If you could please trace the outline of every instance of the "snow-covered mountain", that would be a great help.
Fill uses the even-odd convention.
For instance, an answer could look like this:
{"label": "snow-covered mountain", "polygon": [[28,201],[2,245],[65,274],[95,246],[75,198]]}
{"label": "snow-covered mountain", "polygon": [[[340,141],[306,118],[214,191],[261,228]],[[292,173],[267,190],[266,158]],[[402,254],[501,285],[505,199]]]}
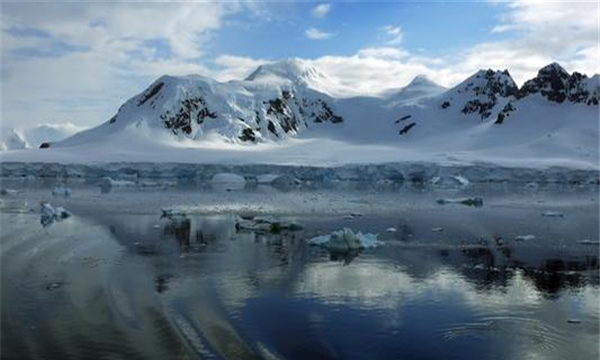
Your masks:
{"label": "snow-covered mountain", "polygon": [[412,104],[426,98],[432,97],[440,94],[446,91],[446,88],[434,82],[425,75],[417,75],[410,83],[396,92],[388,96],[393,101],[393,105],[395,106]]}
{"label": "snow-covered mountain", "polygon": [[78,134],[56,145],[67,146],[102,140],[126,130],[137,128],[155,135],[164,140],[167,133],[180,140],[198,140],[216,138],[231,142],[258,142],[268,140],[278,140],[296,135],[309,127],[316,127],[322,124],[338,124],[344,120],[336,113],[333,98],[315,88],[325,83],[326,77],[308,63],[300,60],[288,60],[276,64],[260,66],[246,80],[223,83],[200,76],[188,76],[182,77],[164,76],[155,81],[148,89],[127,101],[110,120],[96,128]]}
{"label": "snow-covered mountain", "polygon": [[[600,84],[598,74],[590,78],[578,73],[570,74],[557,64],[551,64],[541,69],[537,76],[519,88],[508,71],[480,70],[449,90],[422,76],[418,76],[406,86],[383,97],[336,98],[334,81],[307,61],[291,59],[260,66],[245,79],[223,83],[201,76],[162,76],[146,89],[123,104],[112,118],[99,126],[76,134],[68,139],[51,144],[45,153],[76,147],[89,156],[113,160],[125,155],[132,161],[163,159],[197,162],[239,160],[256,161],[307,162],[326,159],[331,162],[382,161],[400,161],[439,158],[466,159],[482,161],[493,158],[521,160],[551,159],[556,163],[580,161],[587,164],[598,164],[598,104],[600,97]],[[165,155],[172,151],[178,152],[175,156]]]}

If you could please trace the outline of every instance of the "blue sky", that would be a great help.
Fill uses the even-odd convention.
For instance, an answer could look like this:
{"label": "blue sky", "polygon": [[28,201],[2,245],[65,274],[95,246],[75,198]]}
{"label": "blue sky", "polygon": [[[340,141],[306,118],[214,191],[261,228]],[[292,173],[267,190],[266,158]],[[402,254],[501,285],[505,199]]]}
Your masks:
{"label": "blue sky", "polygon": [[141,91],[152,81],[163,74],[181,75],[197,73],[222,80],[241,79],[261,63],[292,57],[310,59],[321,70],[355,91],[347,96],[361,94],[374,95],[388,88],[400,88],[418,74],[424,74],[443,85],[452,86],[480,68],[508,69],[519,84],[536,74],[537,69],[552,61],[559,61],[568,70],[589,73],[598,72],[598,3],[593,1],[539,2],[499,1],[412,1],[261,2],[252,1],[151,3],[147,2],[14,2],[1,2],[2,26],[2,128],[34,126],[38,124],[69,122],[83,126],[98,124],[111,116],[125,100]]}
{"label": "blue sky", "polygon": [[[310,16],[315,3],[305,3],[284,4],[281,11],[288,13],[280,19],[274,18],[270,21],[253,21],[253,16],[243,16],[243,21],[238,24],[224,29],[217,34],[210,49],[218,53],[236,54],[242,56],[277,59],[292,56],[311,58],[327,55],[350,55],[367,46],[385,46],[388,39],[380,33],[383,26],[399,26],[404,34],[410,35],[403,37],[403,48],[413,52],[421,52],[431,55],[438,55],[494,38],[506,37],[507,34],[490,34],[493,24],[497,22],[498,8],[487,3],[470,3],[464,2],[452,4],[437,2],[353,2],[332,4],[328,13],[322,17]],[[334,35],[326,41],[313,41],[305,36],[306,29],[312,27]],[[284,5],[292,10],[283,9]]]}

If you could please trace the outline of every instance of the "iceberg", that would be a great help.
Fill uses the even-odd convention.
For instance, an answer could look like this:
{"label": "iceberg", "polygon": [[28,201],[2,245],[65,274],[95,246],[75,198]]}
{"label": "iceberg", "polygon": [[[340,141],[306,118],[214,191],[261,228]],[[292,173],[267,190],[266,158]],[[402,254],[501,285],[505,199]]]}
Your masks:
{"label": "iceberg", "polygon": [[333,252],[341,252],[354,251],[369,248],[374,248],[384,243],[377,240],[378,234],[355,232],[348,228],[344,228],[341,230],[335,231],[328,235],[323,235],[312,238],[307,242],[311,245],[323,247]]}
{"label": "iceberg", "polygon": [[42,226],[46,227],[52,224],[56,221],[61,221],[72,216],[71,212],[62,207],[58,207],[54,208],[51,204],[47,203],[41,203],[41,217],[40,221]]}

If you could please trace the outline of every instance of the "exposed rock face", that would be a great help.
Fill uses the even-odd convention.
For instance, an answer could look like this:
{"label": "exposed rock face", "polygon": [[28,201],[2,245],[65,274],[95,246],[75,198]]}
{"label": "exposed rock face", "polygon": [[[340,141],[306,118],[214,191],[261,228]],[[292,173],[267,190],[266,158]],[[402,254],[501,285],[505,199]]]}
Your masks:
{"label": "exposed rock face", "polygon": [[583,104],[591,106],[600,104],[600,79],[598,74],[591,78],[577,72],[570,74],[557,63],[552,63],[539,70],[536,77],[525,82],[518,92],[505,106],[498,114],[494,124],[502,124],[511,113],[517,110],[518,105],[520,101],[534,94],[539,94],[544,98],[552,102],[561,104],[562,103]]}
{"label": "exposed rock face", "polygon": [[509,116],[511,112],[515,111],[516,109],[513,104],[511,100],[510,102],[506,104],[504,108],[499,112],[496,119],[495,124],[501,124],[504,122],[505,118]]}
{"label": "exposed rock face", "polygon": [[553,102],[560,103],[567,101],[575,103],[583,103],[589,105],[598,105],[600,99],[599,94],[599,90],[600,84],[597,77],[590,78],[577,72],[570,75],[566,70],[556,63],[552,63],[539,70],[536,77],[524,83],[517,96],[520,99],[530,95],[538,93],[542,96]]}
{"label": "exposed rock face", "polygon": [[399,133],[400,135],[404,135],[404,134],[408,133],[408,131],[412,129],[416,124],[415,122],[411,122],[411,123],[405,126],[401,129]]}
{"label": "exposed rock face", "polygon": [[488,118],[491,114],[492,109],[496,106],[499,97],[506,98],[518,94],[518,88],[513,80],[507,70],[501,71],[503,72],[490,70],[485,71],[481,71],[476,74],[474,79],[466,85],[462,91],[472,94],[478,98],[468,101],[461,110],[464,114],[479,113],[482,120]]}
{"label": "exposed rock face", "polygon": [[171,130],[174,134],[178,134],[180,130],[187,134],[192,134],[192,122],[196,121],[196,124],[201,125],[206,118],[217,119],[217,114],[209,110],[204,99],[200,97],[190,97],[192,98],[181,99],[177,113],[172,114],[170,110],[166,110],[160,117],[166,128]]}
{"label": "exposed rock face", "polygon": [[518,91],[518,87],[507,70],[501,71],[489,70],[481,70],[454,88],[450,90],[448,98],[440,105],[442,109],[450,108],[451,102],[459,101],[459,105],[462,113],[466,115],[471,114],[479,114],[482,120],[486,119],[491,115],[494,108],[499,102],[499,98],[508,98],[517,95]]}
{"label": "exposed rock face", "polygon": [[152,87],[147,91],[143,94],[143,96],[138,103],[138,106],[141,106],[157,94],[158,94],[164,85],[164,82],[159,82],[159,83]]}

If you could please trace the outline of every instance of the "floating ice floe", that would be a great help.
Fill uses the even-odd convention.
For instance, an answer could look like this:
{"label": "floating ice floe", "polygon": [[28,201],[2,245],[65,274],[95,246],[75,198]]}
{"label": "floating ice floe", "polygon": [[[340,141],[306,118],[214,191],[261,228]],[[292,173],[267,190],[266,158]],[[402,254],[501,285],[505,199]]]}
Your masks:
{"label": "floating ice floe", "polygon": [[41,203],[41,224],[45,227],[50,225],[56,221],[61,221],[73,215],[71,212],[62,207],[58,207],[54,208],[51,204],[47,203]]}
{"label": "floating ice floe", "polygon": [[390,227],[386,229],[386,232],[391,232],[389,233],[396,232],[397,232],[397,229],[394,227]]}
{"label": "floating ice floe", "polygon": [[529,234],[525,235],[519,235],[515,237],[515,241],[527,241],[534,240],[536,239],[535,235]]}
{"label": "floating ice floe", "polygon": [[483,206],[483,199],[480,197],[466,197],[468,198],[446,199],[439,199],[435,202],[442,205],[447,204],[460,204],[468,206],[480,207]]}
{"label": "floating ice floe", "polygon": [[582,240],[578,241],[579,244],[586,245],[600,245],[600,241],[596,241],[587,239]]}
{"label": "floating ice floe", "polygon": [[560,212],[546,211],[548,212],[543,212],[541,215],[544,217],[564,217],[564,214]]}
{"label": "floating ice floe", "polygon": [[535,182],[530,182],[525,185],[525,188],[533,190],[538,189],[538,184]]}
{"label": "floating ice floe", "polygon": [[443,230],[443,228],[441,227],[434,227],[430,230],[433,232],[442,232]]}
{"label": "floating ice floe", "polygon": [[355,218],[356,217],[361,217],[364,215],[360,213],[351,213],[349,214],[344,216],[344,219],[350,220]]}
{"label": "floating ice floe", "polygon": [[71,195],[72,191],[70,188],[62,185],[57,185],[52,191],[52,195],[55,196],[61,196],[68,197]]}
{"label": "floating ice floe", "polygon": [[302,229],[302,226],[294,222],[288,222],[272,216],[256,216],[252,218],[244,218],[238,217],[236,220],[235,226],[237,230],[246,230],[264,233],[277,233],[281,231],[297,231]]}
{"label": "floating ice floe", "polygon": [[452,176],[436,176],[430,179],[430,183],[437,186],[450,187],[466,187],[469,183],[468,179],[460,175],[454,175]]}
{"label": "floating ice floe", "polygon": [[376,247],[384,243],[377,240],[378,235],[369,233],[365,234],[359,232],[355,233],[352,229],[345,228],[339,231],[335,231],[328,235],[323,235],[315,237],[309,240],[309,245],[319,246],[323,247],[333,252],[344,252]]}

